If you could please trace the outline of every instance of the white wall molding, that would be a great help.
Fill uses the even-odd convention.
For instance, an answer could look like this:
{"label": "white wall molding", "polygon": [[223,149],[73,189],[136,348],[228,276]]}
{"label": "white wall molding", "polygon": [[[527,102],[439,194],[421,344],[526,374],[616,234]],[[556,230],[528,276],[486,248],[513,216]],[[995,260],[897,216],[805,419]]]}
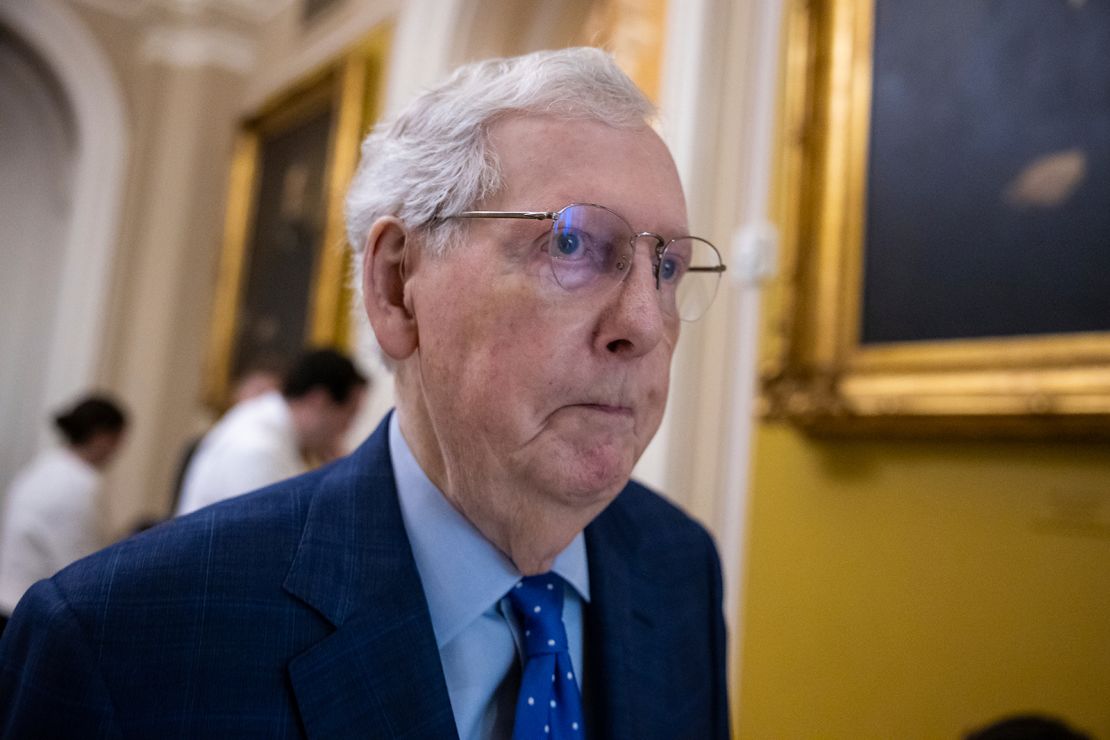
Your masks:
{"label": "white wall molding", "polygon": [[778,68],[780,63],[784,0],[745,0],[743,11],[735,17],[731,32],[734,44],[742,39],[748,42],[741,72],[743,99],[733,102],[740,105],[743,135],[739,161],[744,182],[734,206],[740,218],[733,246],[735,261],[743,268],[733,278],[739,293],[732,341],[735,375],[727,430],[725,486],[720,504],[721,534],[731,589],[728,600],[728,613],[732,616],[733,638],[733,692],[739,694],[742,677],[740,671],[743,646],[743,614],[746,586],[750,500],[751,462],[754,445],[762,284],[777,270],[777,231],[770,221],[770,203],[774,164],[776,111],[778,102]]}
{"label": "white wall molding", "polygon": [[304,37],[304,43],[296,53],[257,69],[244,96],[242,109],[244,113],[255,111],[275,95],[279,94],[307,74],[330,62],[364,37],[376,27],[400,14],[404,16],[409,10],[409,5],[419,5],[419,2],[405,2],[401,0],[357,0],[351,13],[344,16],[339,23],[329,23],[324,20]]}
{"label": "white wall molding", "polygon": [[117,17],[129,19],[134,18],[148,11],[150,4],[149,0],[75,0],[76,3],[102,12],[108,13]]}
{"label": "white wall molding", "polygon": [[393,115],[423,89],[441,81],[458,61],[457,50],[468,37],[478,0],[408,0],[399,14],[389,66],[385,115]]}
{"label": "white wall molding", "polygon": [[198,13],[211,12],[217,12],[244,22],[257,24],[269,21],[295,2],[295,0],[150,0],[165,6],[177,9],[184,7],[194,7]]}
{"label": "white wall molding", "polygon": [[[689,504],[717,536],[726,586],[726,616],[730,625],[732,692],[739,691],[748,544],[749,483],[754,432],[761,283],[774,268],[775,229],[768,223],[783,0],[690,0],[670,4],[662,96],[663,132],[670,145],[687,192],[693,222],[719,240],[729,271],[714,310],[688,339],[699,340],[681,349],[678,363],[689,376],[682,381],[697,386],[705,397],[692,399],[673,423],[683,434],[667,433],[668,483],[692,488]],[[696,473],[708,466],[712,472]],[[712,486],[710,494],[699,489]]]}
{"label": "white wall molding", "polygon": [[[697,190],[707,178],[702,175],[704,151],[711,143],[707,125],[711,125],[716,115],[704,106],[713,102],[706,89],[712,76],[704,74],[709,48],[706,43],[712,24],[709,17],[711,0],[686,0],[667,3],[666,32],[659,90],[660,134],[666,142],[676,165],[688,204],[698,203]],[[686,409],[679,408],[677,376],[689,362],[685,358],[698,350],[693,339],[702,334],[700,326],[686,329],[678,345],[672,367],[671,398],[659,429],[636,466],[635,477],[655,489],[665,492],[697,517],[706,520],[706,513],[684,485],[678,485],[675,462],[681,460],[690,446],[678,442],[680,419]],[[690,212],[691,223],[704,224],[706,214]]]}
{"label": "white wall molding", "polygon": [[140,52],[141,57],[146,60],[180,68],[214,67],[245,75],[254,68],[256,60],[255,45],[249,38],[229,30],[215,27],[155,25],[145,32]]}
{"label": "white wall molding", "polygon": [[198,18],[209,15],[215,15],[250,24],[259,24],[270,20],[295,1],[293,0],[75,0],[78,4],[122,18],[135,18],[145,14],[164,13],[168,12],[180,17],[189,18]]}
{"label": "white wall molding", "polygon": [[59,403],[95,384],[103,343],[109,281],[117,241],[129,132],[121,90],[104,54],[73,12],[58,0],[8,0],[0,4],[0,18],[41,57],[58,80],[75,117],[77,148],[73,178],[72,214],[64,246],[64,258],[60,266],[60,300],[50,335],[45,387],[41,404],[42,418]]}

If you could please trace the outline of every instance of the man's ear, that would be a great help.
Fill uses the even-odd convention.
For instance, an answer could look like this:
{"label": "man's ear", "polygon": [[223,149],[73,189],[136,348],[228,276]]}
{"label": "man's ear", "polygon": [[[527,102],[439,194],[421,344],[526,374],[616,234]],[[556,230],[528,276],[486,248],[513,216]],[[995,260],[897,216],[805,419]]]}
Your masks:
{"label": "man's ear", "polygon": [[[374,223],[368,235],[363,256],[362,284],[364,307],[379,344],[388,357],[398,361],[408,358],[418,346],[417,322],[411,310],[411,302],[405,297],[406,267],[406,252],[414,248],[408,244],[410,236],[403,223],[394,217],[382,217]],[[407,255],[411,266],[414,255]]]}

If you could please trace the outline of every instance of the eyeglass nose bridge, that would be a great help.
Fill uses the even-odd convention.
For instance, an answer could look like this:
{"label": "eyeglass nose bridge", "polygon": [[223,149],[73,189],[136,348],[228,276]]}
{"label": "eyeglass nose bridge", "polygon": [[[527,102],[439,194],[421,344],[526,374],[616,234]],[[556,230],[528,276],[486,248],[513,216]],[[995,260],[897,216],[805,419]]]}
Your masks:
{"label": "eyeglass nose bridge", "polygon": [[631,235],[628,241],[629,247],[628,253],[619,257],[616,264],[616,269],[622,273],[621,280],[626,276],[631,266],[631,262],[634,257],[636,245],[639,240],[645,238],[652,238],[655,242],[652,252],[652,272],[656,290],[660,290],[660,269],[667,246],[666,240],[661,236],[653,232],[644,231]]}

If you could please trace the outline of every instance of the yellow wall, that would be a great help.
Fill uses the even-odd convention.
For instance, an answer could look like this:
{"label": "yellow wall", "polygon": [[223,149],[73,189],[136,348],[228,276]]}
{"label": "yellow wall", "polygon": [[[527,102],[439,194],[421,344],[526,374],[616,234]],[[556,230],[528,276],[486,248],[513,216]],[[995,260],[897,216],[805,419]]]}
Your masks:
{"label": "yellow wall", "polygon": [[758,430],[755,453],[738,722],[739,738],[952,738],[999,715],[1017,710],[1039,710],[1058,714],[1099,737],[1110,738],[1110,445],[961,442],[816,441],[782,424],[762,424]]}

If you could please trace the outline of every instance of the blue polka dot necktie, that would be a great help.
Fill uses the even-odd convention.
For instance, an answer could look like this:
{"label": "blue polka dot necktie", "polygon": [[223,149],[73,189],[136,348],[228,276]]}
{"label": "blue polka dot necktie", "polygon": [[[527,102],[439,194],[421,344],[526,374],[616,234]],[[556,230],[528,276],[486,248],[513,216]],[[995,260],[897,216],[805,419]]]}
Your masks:
{"label": "blue polka dot necktie", "polygon": [[566,631],[562,618],[564,581],[556,574],[547,573],[524,578],[507,594],[524,630],[525,662],[514,722],[513,740],[577,740],[585,736],[580,692],[569,652]]}

